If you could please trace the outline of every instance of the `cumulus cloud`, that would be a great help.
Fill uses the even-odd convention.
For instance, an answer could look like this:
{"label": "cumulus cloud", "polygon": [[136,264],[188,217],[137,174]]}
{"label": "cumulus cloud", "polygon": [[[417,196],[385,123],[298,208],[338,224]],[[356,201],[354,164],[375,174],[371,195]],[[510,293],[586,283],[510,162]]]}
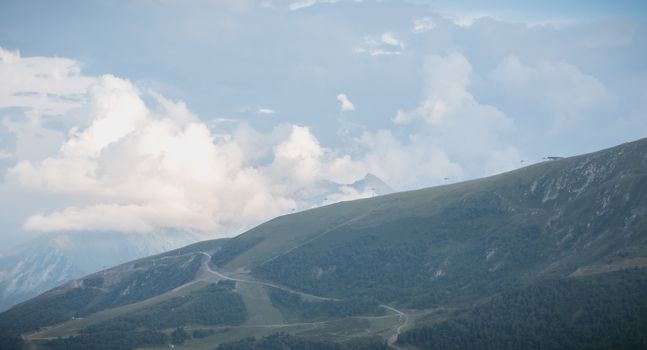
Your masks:
{"label": "cumulus cloud", "polygon": [[349,111],[355,111],[355,107],[354,105],[349,99],[346,94],[337,94],[337,99],[340,103],[340,109],[342,112]]}
{"label": "cumulus cloud", "polygon": [[517,99],[524,99],[535,105],[540,105],[547,110],[552,118],[551,132],[556,132],[576,127],[583,123],[591,112],[610,109],[614,102],[613,98],[602,83],[595,77],[584,73],[576,66],[566,63],[543,62],[535,66],[525,65],[517,56],[508,56],[494,69],[490,75],[494,83],[504,88],[509,95]]}
{"label": "cumulus cloud", "polygon": [[301,185],[313,182],[319,175],[322,171],[321,166],[321,162],[324,152],[317,139],[312,135],[307,127],[293,126],[288,138],[275,147],[275,158],[272,164],[271,169],[275,172],[275,176],[281,176],[285,178],[291,183],[296,183]]}
{"label": "cumulus cloud", "polygon": [[429,184],[438,184],[443,183],[445,178],[450,178],[454,181],[461,179],[465,175],[461,165],[451,160],[442,145],[437,145],[422,134],[413,134],[403,142],[397,139],[390,130],[381,130],[374,133],[366,132],[357,140],[358,146],[365,148],[365,154],[361,161],[368,172],[376,175],[388,183],[397,184],[399,188],[406,189],[415,188],[422,182]]}
{"label": "cumulus cloud", "polygon": [[201,122],[177,117],[165,109],[156,116],[140,101],[138,92],[129,82],[110,76],[102,77],[93,100],[99,106],[91,125],[84,130],[73,134],[66,142],[57,155],[36,163],[23,161],[9,171],[7,177],[10,182],[34,189],[68,195],[81,196],[94,203],[84,207],[70,207],[51,213],[33,215],[27,221],[24,228],[34,230],[108,230],[132,232],[146,232],[162,227],[189,229],[204,232],[235,232],[249,225],[307,205],[307,198],[300,198],[300,191],[316,185],[318,181],[327,180],[336,158],[331,157],[329,166],[327,153],[306,127],[292,126],[286,139],[273,147],[271,163],[265,167],[246,165],[246,156],[234,137],[216,140],[206,126]]}
{"label": "cumulus cloud", "polygon": [[339,157],[331,150],[323,148],[317,139],[310,131],[308,127],[292,125],[287,137],[274,147],[273,162],[262,170],[273,178],[278,179],[283,184],[292,186],[296,192],[307,191],[308,185],[316,186],[318,181],[325,180],[340,183],[350,183],[364,176],[365,172],[347,155]]}
{"label": "cumulus cloud", "polygon": [[0,110],[13,108],[21,110],[20,118],[10,117],[2,113],[0,122],[8,131],[16,137],[15,146],[11,151],[16,159],[41,159],[50,154],[60,146],[64,140],[64,134],[59,130],[43,127],[43,123],[52,120],[62,123],[73,123],[79,121],[77,111],[87,105],[87,89],[96,82],[96,78],[82,75],[80,65],[77,61],[65,58],[39,57],[22,57],[19,51],[11,51],[0,48]]}
{"label": "cumulus cloud", "polygon": [[475,124],[465,123],[468,117],[471,121],[476,121],[489,125],[488,129],[495,127],[507,128],[511,126],[512,121],[494,107],[480,104],[467,89],[470,84],[471,65],[463,55],[455,53],[445,56],[432,55],[427,58],[424,69],[426,81],[424,93],[425,97],[419,106],[413,110],[407,111],[399,110],[392,121],[397,124],[407,124],[416,119],[421,119],[430,124],[444,124],[449,125],[458,124],[466,126]]}
{"label": "cumulus cloud", "polygon": [[19,51],[9,51],[0,47],[0,95],[0,108],[15,107],[27,109],[38,115],[60,115],[83,105],[83,95],[89,86],[95,82],[94,78],[81,75],[78,62],[64,58],[34,57],[22,58]]}
{"label": "cumulus cloud", "polygon": [[[53,213],[36,215],[30,218],[24,226],[28,229],[51,230],[99,230],[148,231],[158,227],[185,228],[204,231],[243,224],[245,220],[259,220],[289,209],[294,202],[267,186],[268,179],[254,169],[241,166],[241,159],[235,143],[225,141],[215,142],[208,128],[181,105],[153,96],[159,103],[160,113],[154,113],[143,102],[137,89],[127,81],[110,76],[104,76],[91,90],[92,122],[86,129],[73,131],[57,154],[39,162],[22,161],[7,172],[8,181],[33,189],[88,198],[93,204],[79,208],[71,207]],[[102,211],[105,216],[117,218],[114,223],[100,219]]]}
{"label": "cumulus cloud", "polygon": [[[150,232],[160,228],[174,228],[221,235],[231,234],[277,215],[319,204],[310,201],[310,194],[330,190],[322,187],[321,183],[350,183],[364,176],[364,169],[349,157],[323,147],[307,127],[287,124],[278,126],[269,133],[261,133],[244,124],[229,132],[217,134],[188,109],[184,103],[169,100],[154,91],[142,90],[127,80],[108,75],[96,78],[83,77],[75,67],[70,74],[60,74],[62,89],[51,76],[47,84],[23,85],[27,92],[40,87],[40,94],[53,95],[50,91],[79,95],[73,107],[57,110],[60,114],[78,108],[86,114],[85,120],[70,127],[68,133],[60,133],[62,140],[46,157],[38,159],[17,157],[17,163],[6,172],[6,184],[36,191],[74,198],[83,205],[61,205],[57,210],[32,214],[24,223],[24,229],[41,231],[76,230],[104,230],[128,232]],[[36,117],[31,121],[15,121],[13,132],[19,127],[40,129],[39,121],[57,105],[57,101],[45,101],[38,105],[29,99],[11,103]],[[339,194],[331,193],[331,198],[362,197],[365,193],[350,193],[341,187]],[[1,101],[24,88],[19,84],[5,89]],[[6,60],[20,67],[22,59],[16,52]],[[49,62],[43,59],[45,66],[59,62]],[[27,136],[17,133],[19,139]],[[73,61],[63,61],[69,66]]]}
{"label": "cumulus cloud", "polygon": [[[424,97],[418,106],[411,110],[401,110],[391,119],[395,124],[404,125],[420,120],[426,125],[417,133],[412,134],[411,139],[418,141],[418,148],[436,149],[446,153],[446,158],[457,164],[461,164],[463,174],[468,177],[481,176],[485,174],[498,172],[514,168],[522,158],[520,153],[516,148],[500,143],[501,136],[514,130],[514,122],[496,107],[480,103],[469,91],[472,66],[462,54],[454,53],[444,56],[432,55],[427,58],[424,67],[425,78]],[[421,144],[424,139],[427,146]]]}

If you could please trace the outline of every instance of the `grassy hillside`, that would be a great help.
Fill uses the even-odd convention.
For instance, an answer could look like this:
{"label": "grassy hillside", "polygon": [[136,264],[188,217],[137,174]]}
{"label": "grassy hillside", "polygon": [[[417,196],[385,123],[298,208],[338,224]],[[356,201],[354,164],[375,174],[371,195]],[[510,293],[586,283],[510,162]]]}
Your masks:
{"label": "grassy hillside", "polygon": [[171,328],[181,333],[182,340],[175,339],[174,342],[180,343],[190,336],[184,333],[183,326],[190,325],[238,325],[244,322],[247,316],[242,298],[234,292],[235,283],[228,281],[223,281],[214,284],[210,284],[184,295],[172,298],[139,310],[82,328],[76,336],[63,339],[57,339],[46,343],[47,347],[66,350],[95,348],[114,349],[130,348],[145,345],[163,345],[180,335],[163,331]]}
{"label": "grassy hillside", "polygon": [[249,269],[256,278],[273,281],[314,294],[340,298],[371,297],[380,301],[421,308],[450,303],[461,303],[554,276],[567,276],[578,268],[601,262],[612,263],[647,254],[647,140],[641,140],[596,153],[538,164],[505,174],[468,182],[338,204],[275,219],[231,240],[213,257],[212,262],[226,270]]}

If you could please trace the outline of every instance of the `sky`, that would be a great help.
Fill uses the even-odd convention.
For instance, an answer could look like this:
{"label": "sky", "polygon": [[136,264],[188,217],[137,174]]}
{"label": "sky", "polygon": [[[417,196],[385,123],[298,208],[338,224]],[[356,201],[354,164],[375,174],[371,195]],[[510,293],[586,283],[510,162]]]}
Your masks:
{"label": "sky", "polygon": [[[541,161],[548,156],[568,156],[589,152],[647,136],[647,5],[642,1],[424,1],[266,0],[0,1],[0,243],[6,248],[49,232],[89,232],[104,231],[143,234],[169,229],[196,232],[207,237],[230,236],[272,217],[323,204],[375,195],[346,186],[372,173],[399,191],[451,183],[496,174]],[[312,201],[328,190],[330,183],[341,184],[321,202]]]}

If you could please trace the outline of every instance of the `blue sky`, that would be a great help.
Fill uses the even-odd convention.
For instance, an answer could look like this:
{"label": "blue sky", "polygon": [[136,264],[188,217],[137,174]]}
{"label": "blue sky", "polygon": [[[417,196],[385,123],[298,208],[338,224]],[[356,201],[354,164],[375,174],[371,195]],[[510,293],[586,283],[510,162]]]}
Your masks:
{"label": "blue sky", "polygon": [[[3,239],[13,242],[50,230],[111,230],[142,233],[165,228],[199,230],[213,236],[228,235],[272,216],[314,205],[307,196],[317,197],[325,182],[350,183],[372,172],[400,191],[489,175],[539,161],[547,155],[575,155],[647,136],[647,7],[642,1],[460,1],[205,1],[140,1],[7,1],[0,3],[0,46],[4,51],[0,78],[5,88],[0,90],[0,179],[0,206],[11,209],[0,214],[0,227],[9,232]],[[193,166],[221,177],[196,178],[177,172]],[[184,150],[187,161],[168,162],[171,143]],[[141,190],[148,181],[169,190],[162,196]],[[345,190],[329,198],[350,199],[372,195]],[[101,212],[124,218],[120,227],[101,221]],[[75,169],[84,174],[74,181],[63,178],[60,169]],[[100,122],[117,114],[125,119]],[[234,202],[234,213],[221,204]],[[170,219],[168,212],[186,213]],[[122,131],[107,132],[105,124]],[[239,188],[246,189],[230,193],[222,189]]]}
{"label": "blue sky", "polygon": [[577,18],[581,19],[600,18],[612,16],[639,18],[644,18],[647,14],[647,6],[644,1],[634,0],[613,1],[609,0],[571,0],[561,1],[557,0],[533,1],[500,0],[488,1],[453,1],[449,0],[437,1],[430,1],[420,0],[413,3],[430,5],[439,8],[449,8],[454,10],[495,12],[516,15],[523,19],[570,19]]}

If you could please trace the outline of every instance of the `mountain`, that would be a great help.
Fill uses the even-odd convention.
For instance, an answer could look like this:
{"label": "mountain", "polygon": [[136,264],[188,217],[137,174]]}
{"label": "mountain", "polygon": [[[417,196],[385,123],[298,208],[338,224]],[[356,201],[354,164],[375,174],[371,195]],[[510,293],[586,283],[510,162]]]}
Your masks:
{"label": "mountain", "polygon": [[370,173],[368,173],[364,178],[353,183],[348,186],[351,187],[361,193],[367,192],[371,192],[375,195],[383,195],[393,193],[394,191],[392,188],[378,177]]}
{"label": "mountain", "polygon": [[361,198],[368,198],[393,193],[394,191],[391,187],[375,175],[368,173],[365,177],[352,183],[344,184],[331,181],[319,181],[316,185],[296,192],[296,196],[299,210],[313,208],[329,204]]}
{"label": "mountain", "polygon": [[85,233],[67,233],[49,234],[38,237],[28,243],[0,256],[0,310],[5,310],[14,305],[71,280],[116,264],[177,248],[199,240],[198,236],[189,233],[173,232],[161,232],[149,235],[127,235],[116,233]]}
{"label": "mountain", "polygon": [[206,242],[102,271],[52,290],[0,314],[4,346],[9,348],[25,340],[33,348],[63,349],[162,348],[171,345],[196,349],[381,349],[388,348],[511,349],[530,348],[553,349],[647,348],[647,203],[647,138],[594,153],[544,162],[499,175],[466,182],[345,202],[278,217],[231,239]]}

